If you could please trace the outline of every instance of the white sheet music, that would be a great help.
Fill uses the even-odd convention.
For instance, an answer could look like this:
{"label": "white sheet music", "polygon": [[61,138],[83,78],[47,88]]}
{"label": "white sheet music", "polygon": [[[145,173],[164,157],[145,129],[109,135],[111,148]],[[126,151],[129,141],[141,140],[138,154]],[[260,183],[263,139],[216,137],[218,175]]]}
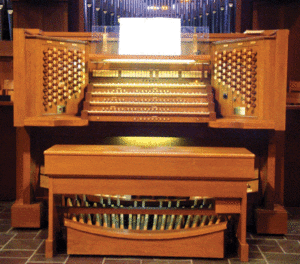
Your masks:
{"label": "white sheet music", "polygon": [[119,52],[120,55],[181,55],[181,20],[177,18],[120,18]]}

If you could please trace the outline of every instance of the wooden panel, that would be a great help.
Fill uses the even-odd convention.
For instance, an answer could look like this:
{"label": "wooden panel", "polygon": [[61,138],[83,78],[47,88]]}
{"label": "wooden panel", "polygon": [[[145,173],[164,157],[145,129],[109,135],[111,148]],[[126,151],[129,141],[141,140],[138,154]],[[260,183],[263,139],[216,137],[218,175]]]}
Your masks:
{"label": "wooden panel", "polygon": [[49,175],[57,175],[58,177],[62,175],[94,175],[97,177],[107,176],[114,177],[126,176],[133,177],[144,177],[177,178],[190,178],[235,179],[250,179],[254,177],[254,155],[245,149],[223,148],[198,148],[194,147],[190,148],[179,147],[167,148],[152,148],[148,150],[134,147],[100,146],[61,146],[57,145],[45,151],[45,173]]}
{"label": "wooden panel", "polygon": [[[71,228],[68,228],[67,235],[67,254],[87,254],[92,255],[96,254],[105,255],[127,255],[136,256],[140,255],[145,256],[154,256],[183,257],[181,256],[212,258],[224,258],[224,232],[218,232],[201,236],[164,241],[152,240],[122,240],[114,238],[102,236],[99,236],[75,230]],[[84,245],[81,241],[85,241]]]}
{"label": "wooden panel", "polygon": [[41,227],[41,223],[42,207],[40,203],[29,204],[15,203],[14,204],[11,208],[11,212],[12,216],[11,220],[11,225],[12,227],[25,228],[39,228]]}
{"label": "wooden panel", "polygon": [[236,199],[217,199],[215,203],[215,209],[216,213],[223,214],[225,214],[229,212],[234,212],[238,214],[241,212],[241,201]]}
{"label": "wooden panel", "polygon": [[64,126],[71,126],[69,127],[76,126],[86,126],[88,125],[88,121],[72,115],[58,115],[54,116],[48,116],[30,117],[25,119],[24,121],[24,125],[27,126],[55,127]]}
{"label": "wooden panel", "polygon": [[[246,182],[214,181],[174,180],[166,180],[152,179],[148,180],[142,179],[112,179],[106,178],[102,179],[80,178],[54,178],[55,181],[53,187],[53,191],[56,193],[71,194],[77,193],[78,194],[88,194],[92,195],[97,194],[103,194],[109,192],[113,195],[129,195],[127,194],[158,196],[200,196],[219,197],[236,198],[243,197],[243,193],[246,192],[247,185]],[[73,185],[69,185],[71,181]]]}
{"label": "wooden panel", "polygon": [[83,32],[84,30],[84,12],[83,7],[84,1],[80,0],[68,0],[68,16],[69,26],[68,30],[72,32]]}
{"label": "wooden panel", "polygon": [[12,60],[13,54],[13,42],[11,41],[0,41],[0,57],[11,57]]}
{"label": "wooden panel", "polygon": [[257,233],[260,234],[286,234],[287,232],[287,224],[286,226],[288,215],[286,211],[283,206],[277,205],[276,205],[273,210],[261,209],[257,209],[255,213],[256,213],[256,221]]}
{"label": "wooden panel", "polygon": [[286,113],[285,109],[286,105],[287,78],[288,50],[288,39],[290,34],[288,30],[282,30],[277,33],[278,39],[276,43],[275,58],[275,69],[274,73],[275,85],[272,90],[276,91],[274,94],[274,112],[269,114],[275,116],[275,129],[283,131],[285,130],[286,118]]}
{"label": "wooden panel", "polygon": [[24,122],[26,105],[24,98],[26,98],[26,94],[27,90],[25,89],[26,85],[26,73],[24,69],[26,69],[25,48],[25,40],[24,29],[14,29],[14,42],[13,40],[14,46],[13,45],[14,53],[14,77],[15,95],[14,118],[14,126],[24,126]]}
{"label": "wooden panel", "polygon": [[236,119],[228,118],[221,118],[223,119],[218,119],[215,121],[209,121],[209,126],[213,128],[224,128],[243,129],[274,129],[275,127],[275,122],[273,121],[259,120]]}
{"label": "wooden panel", "polygon": [[219,158],[240,159],[238,158],[247,159],[252,159],[256,156],[248,150],[244,148],[222,147],[162,147],[151,148],[147,149],[139,147],[131,146],[105,145],[56,145],[45,151],[45,154],[50,156],[54,155],[58,155],[65,156],[65,155],[72,156],[82,155],[83,156],[129,156],[136,157],[134,156],[153,157],[184,157],[207,158]]}
{"label": "wooden panel", "polygon": [[0,41],[0,95],[5,95],[2,89],[4,88],[4,81],[7,80],[13,80],[13,42],[11,41]]}
{"label": "wooden panel", "polygon": [[36,1],[13,1],[14,19],[14,27],[19,28],[38,28],[43,30],[52,31],[68,31],[68,0],[63,0],[61,1],[43,1],[40,3]]}
{"label": "wooden panel", "polygon": [[288,58],[289,62],[288,69],[288,81],[300,81],[300,52],[298,48],[300,41],[299,34],[300,30],[300,6],[298,1],[259,1],[255,0],[253,4],[253,29],[290,29],[289,41],[289,45]]}
{"label": "wooden panel", "polygon": [[247,0],[236,0],[236,6],[235,31],[238,32],[243,32],[248,29],[251,29],[252,27],[251,23],[252,21],[252,0],[251,1]]}

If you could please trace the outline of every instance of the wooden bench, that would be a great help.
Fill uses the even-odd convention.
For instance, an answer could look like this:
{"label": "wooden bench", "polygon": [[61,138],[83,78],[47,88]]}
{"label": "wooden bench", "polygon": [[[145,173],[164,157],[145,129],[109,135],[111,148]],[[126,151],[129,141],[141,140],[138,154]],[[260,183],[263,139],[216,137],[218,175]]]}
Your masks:
{"label": "wooden bench", "polygon": [[[54,199],[54,194],[80,194],[93,195],[97,194],[155,196],[180,196],[184,197],[203,196],[215,197],[214,214],[239,214],[237,237],[239,242],[239,254],[241,261],[248,261],[248,246],[246,239],[247,182],[254,178],[254,154],[243,148],[191,147],[166,147],[146,148],[126,146],[65,145],[55,145],[44,152],[45,160],[45,174],[49,176],[49,231],[46,243],[46,257],[52,257],[55,246],[55,236],[58,229],[56,210]],[[139,230],[111,232],[104,228],[100,228],[66,220],[65,224],[67,228],[67,246],[68,254],[127,255],[139,255],[218,258],[224,257],[224,231],[226,225],[221,228],[211,228],[210,232],[192,228],[187,234],[184,230],[162,234],[153,235],[153,231],[143,231]]]}

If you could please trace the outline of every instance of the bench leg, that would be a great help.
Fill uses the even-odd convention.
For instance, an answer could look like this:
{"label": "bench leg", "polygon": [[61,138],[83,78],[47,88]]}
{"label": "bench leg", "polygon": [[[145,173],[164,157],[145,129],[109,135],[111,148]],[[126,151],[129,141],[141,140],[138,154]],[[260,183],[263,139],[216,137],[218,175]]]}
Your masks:
{"label": "bench leg", "polygon": [[54,249],[54,241],[49,239],[49,236],[48,238],[45,242],[45,257],[47,258],[51,258],[53,257]]}
{"label": "bench leg", "polygon": [[246,231],[247,223],[247,191],[245,187],[245,193],[243,199],[242,197],[241,206],[241,211],[239,219],[238,230],[237,234],[239,245],[238,252],[240,259],[242,262],[246,262],[248,261],[249,251],[249,246],[246,241],[246,237],[247,229]]}
{"label": "bench leg", "polygon": [[52,258],[56,247],[55,240],[55,226],[54,222],[57,216],[56,213],[54,201],[53,188],[53,179],[51,178],[49,178],[49,186],[48,205],[48,237],[45,243],[45,257],[48,258]]}

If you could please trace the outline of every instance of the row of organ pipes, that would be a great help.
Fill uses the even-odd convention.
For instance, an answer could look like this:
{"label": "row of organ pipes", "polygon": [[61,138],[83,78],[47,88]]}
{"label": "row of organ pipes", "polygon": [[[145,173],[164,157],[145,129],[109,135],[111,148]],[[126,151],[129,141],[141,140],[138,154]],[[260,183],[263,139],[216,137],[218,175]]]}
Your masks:
{"label": "row of organ pipes", "polygon": [[12,40],[13,38],[13,9],[12,0],[0,0],[0,40]]}
{"label": "row of organ pipes", "polygon": [[124,17],[140,17],[147,18],[160,17],[181,18],[181,26],[208,27],[210,33],[230,33],[235,32],[235,20],[236,0],[84,0],[85,31],[92,32],[93,30],[93,26],[119,26],[119,18]]}

